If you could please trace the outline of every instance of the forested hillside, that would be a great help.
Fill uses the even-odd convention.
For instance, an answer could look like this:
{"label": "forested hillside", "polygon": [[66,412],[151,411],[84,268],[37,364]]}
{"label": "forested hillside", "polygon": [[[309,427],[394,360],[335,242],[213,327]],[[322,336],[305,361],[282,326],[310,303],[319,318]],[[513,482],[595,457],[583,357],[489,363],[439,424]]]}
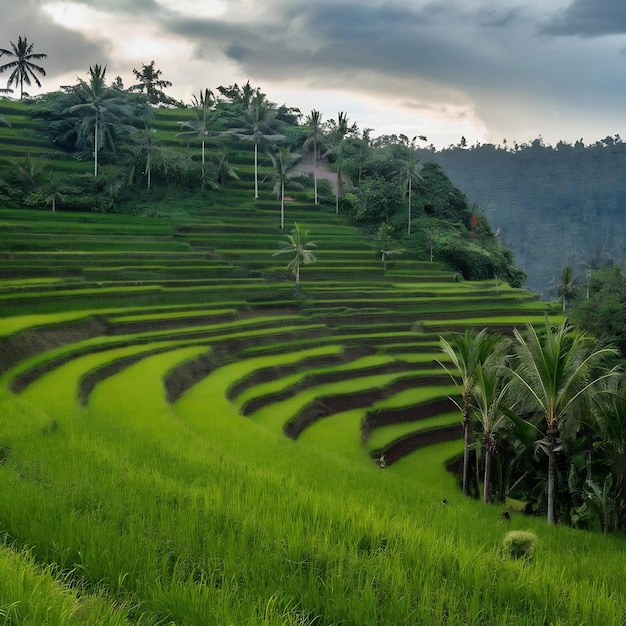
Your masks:
{"label": "forested hillside", "polygon": [[[343,112],[325,121],[316,109],[306,115],[296,109],[272,103],[261,90],[250,85],[218,87],[219,97],[206,88],[189,105],[168,102],[166,108],[155,108],[142,96],[106,80],[106,67],[90,67],[90,79],[38,97],[18,102],[0,99],[0,115],[5,122],[0,131],[0,204],[9,207],[111,213],[162,213],[219,202],[229,195],[231,185],[249,172],[255,175],[251,198],[258,200],[260,191],[273,190],[281,208],[280,229],[284,228],[284,205],[297,191],[304,191],[313,203],[334,205],[335,213],[345,215],[374,241],[383,265],[399,258],[441,263],[466,280],[496,279],[521,288],[526,278],[508,249],[499,242],[479,206],[470,203],[464,193],[453,185],[442,167],[428,159],[418,159],[416,143],[401,139],[375,141]],[[254,156],[245,164],[242,160],[242,149],[254,146]]]}
{"label": "forested hillside", "polygon": [[564,266],[571,265],[574,274],[584,278],[587,269],[597,269],[612,261],[623,266],[626,259],[626,180],[623,175],[626,168],[626,144],[618,136],[606,138],[588,146],[581,141],[572,144],[560,142],[555,146],[545,145],[539,138],[529,144],[509,146],[479,145],[467,148],[453,147],[442,151],[422,150],[421,158],[433,160],[442,166],[454,184],[464,191],[469,199],[482,207],[501,242],[512,250],[518,262],[528,275],[527,288],[541,293],[544,298],[554,298]]}

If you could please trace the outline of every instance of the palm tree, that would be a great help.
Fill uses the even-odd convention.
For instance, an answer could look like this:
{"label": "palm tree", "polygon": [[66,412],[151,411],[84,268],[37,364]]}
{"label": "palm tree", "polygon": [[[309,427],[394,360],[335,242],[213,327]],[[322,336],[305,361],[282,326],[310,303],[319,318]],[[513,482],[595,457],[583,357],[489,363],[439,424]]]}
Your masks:
{"label": "palm tree", "polygon": [[31,86],[31,77],[39,88],[41,84],[36,74],[36,72],[44,76],[46,75],[44,68],[32,62],[32,60],[44,59],[48,56],[43,53],[33,53],[33,48],[34,44],[29,44],[26,37],[19,36],[17,45],[10,41],[12,50],[4,49],[0,49],[0,56],[6,55],[11,57],[15,57],[15,60],[0,66],[0,73],[9,69],[14,69],[11,74],[7,83],[7,89],[14,83],[20,86],[20,99],[22,99],[24,92],[23,88],[24,84]]}
{"label": "palm tree", "polygon": [[408,221],[407,232],[409,236],[411,233],[412,207],[412,199],[413,181],[421,179],[420,171],[422,167],[414,150],[411,150],[411,152],[406,160],[402,163],[403,175],[406,181],[408,200]]}
{"label": "palm tree", "polygon": [[317,247],[315,243],[307,241],[308,235],[308,230],[302,230],[298,223],[294,223],[294,228],[287,237],[288,240],[279,242],[281,249],[275,252],[272,256],[288,253],[293,255],[287,266],[294,274],[296,287],[295,292],[296,297],[300,295],[300,268],[302,264],[307,265],[315,262],[316,258],[311,249]]}
{"label": "palm tree", "polygon": [[254,194],[254,198],[258,200],[258,147],[261,142],[280,141],[285,137],[276,132],[272,126],[272,121],[276,114],[276,110],[273,104],[269,103],[266,99],[264,94],[257,90],[251,99],[249,105],[245,111],[242,120],[245,127],[229,131],[244,139],[254,141],[254,181],[255,185]]}
{"label": "palm tree", "polygon": [[623,512],[626,497],[626,378],[623,374],[619,377],[615,377],[600,389],[594,398],[593,412],[594,418],[594,425],[601,439],[600,445],[607,451],[610,463],[611,473],[614,477],[615,508],[614,513],[614,527],[616,531],[620,526],[620,516]]}
{"label": "palm tree", "polygon": [[442,351],[449,359],[452,367],[439,363],[452,379],[457,388],[460,398],[460,402],[454,401],[461,412],[464,435],[463,475],[462,480],[464,494],[469,495],[469,470],[470,448],[472,444],[472,418],[471,407],[472,391],[475,385],[478,367],[485,362],[500,340],[497,335],[489,335],[487,328],[478,332],[468,327],[463,334],[459,333],[453,333],[448,341],[440,336],[440,347]]}
{"label": "palm tree", "polygon": [[317,172],[317,168],[319,164],[319,153],[318,138],[321,127],[322,114],[313,108],[310,115],[306,117],[306,122],[310,128],[310,135],[305,142],[303,148],[307,149],[311,144],[313,149],[313,165],[314,187],[314,203],[318,205]]}
{"label": "palm tree", "polygon": [[175,100],[166,95],[162,90],[172,86],[171,82],[160,78],[162,71],[154,68],[155,62],[154,60],[148,65],[142,64],[142,70],[132,69],[135,78],[140,82],[128,88],[129,92],[139,91],[140,92],[145,92],[148,102],[155,105],[159,103],[170,104],[174,104]]}
{"label": "palm tree", "polygon": [[575,290],[575,280],[572,274],[572,270],[570,265],[566,265],[563,270],[561,278],[561,282],[559,289],[560,299],[562,299],[562,311],[566,312],[566,305],[573,297]]}
{"label": "palm tree", "polygon": [[274,186],[274,190],[281,200],[281,212],[280,229],[284,230],[284,215],[285,193],[285,185],[287,180],[293,175],[295,168],[302,156],[298,154],[291,154],[289,147],[280,147],[275,154],[269,153],[274,169],[273,174],[275,182]]}
{"label": "palm tree", "polygon": [[106,86],[106,68],[96,64],[89,68],[89,82],[80,79],[79,90],[84,98],[85,102],[70,107],[69,112],[83,114],[78,129],[79,141],[93,130],[94,158],[94,176],[98,176],[98,155],[102,145],[108,143],[114,147],[113,138],[111,132],[112,127],[120,125],[123,117],[131,114],[131,109],[117,90]]}
{"label": "palm tree", "polygon": [[[131,150],[135,163],[139,162],[143,162],[143,173],[145,174],[148,190],[151,189],[153,161],[159,152],[159,148],[154,138],[156,132],[155,129],[150,127],[146,124],[143,130],[138,130],[133,137],[134,145]],[[133,179],[135,174],[135,166],[133,166],[130,178]]]}
{"label": "palm tree", "polygon": [[61,183],[59,179],[51,173],[44,187],[44,197],[46,204],[50,204],[52,212],[56,212],[57,203],[65,200],[65,196],[61,189]]}
{"label": "palm tree", "polygon": [[386,264],[389,257],[402,254],[405,250],[393,247],[395,243],[395,230],[393,226],[384,222],[379,227],[376,233],[375,241],[378,251],[381,256],[381,262],[383,266],[383,270],[386,270]]}
{"label": "palm tree", "polygon": [[347,114],[339,111],[337,121],[331,120],[331,126],[330,139],[332,146],[326,154],[335,154],[335,166],[337,170],[336,189],[336,212],[338,215],[339,209],[339,199],[343,186],[343,176],[341,160],[343,142],[347,134],[356,132],[356,123],[349,127]]}
{"label": "palm tree", "polygon": [[565,319],[559,326],[552,326],[546,317],[545,328],[541,334],[532,325],[528,324],[524,335],[515,328],[514,333],[517,342],[516,351],[517,359],[509,369],[522,391],[521,402],[526,405],[526,410],[542,415],[546,425],[546,437],[541,443],[548,456],[547,497],[547,524],[555,524],[555,459],[560,447],[561,430],[567,426],[575,430],[580,408],[584,400],[597,389],[601,382],[616,375],[616,370],[601,369],[608,358],[618,353],[612,348],[600,348],[595,340],[584,333],[576,333]]}
{"label": "palm tree", "polygon": [[235,180],[239,180],[239,176],[236,168],[232,166],[229,159],[230,155],[229,148],[224,145],[218,154],[215,166],[216,174],[216,183],[220,186],[224,186],[227,178]]}
{"label": "palm tree", "polygon": [[179,133],[178,137],[195,137],[201,139],[202,155],[201,153],[202,171],[202,189],[204,189],[205,183],[205,140],[210,134],[209,128],[212,122],[214,99],[213,94],[210,89],[205,88],[204,92],[200,93],[199,97],[194,95],[192,99],[192,105],[195,111],[196,121],[191,121],[177,122],[181,128],[190,128],[191,130]]}
{"label": "palm tree", "polygon": [[491,503],[491,484],[492,460],[496,450],[497,442],[496,434],[505,424],[510,414],[510,401],[508,395],[510,381],[504,381],[503,370],[507,357],[506,352],[510,344],[508,339],[500,339],[484,362],[476,364],[475,383],[472,390],[474,417],[481,427],[481,443],[483,451],[484,465],[483,494],[483,503]]}
{"label": "palm tree", "polygon": [[44,171],[41,161],[32,159],[30,153],[27,153],[26,157],[23,163],[16,163],[17,173],[20,180],[23,184],[26,191],[33,193],[39,188],[43,181]]}

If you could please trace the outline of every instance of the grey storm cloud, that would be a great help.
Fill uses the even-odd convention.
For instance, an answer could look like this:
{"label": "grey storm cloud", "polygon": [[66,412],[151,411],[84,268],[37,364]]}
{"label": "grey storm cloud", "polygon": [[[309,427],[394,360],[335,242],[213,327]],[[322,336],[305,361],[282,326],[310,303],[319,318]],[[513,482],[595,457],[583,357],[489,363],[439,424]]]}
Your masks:
{"label": "grey storm cloud", "polygon": [[[147,32],[162,33],[163,56],[154,58],[170,77],[180,66],[170,66],[169,47],[174,40],[180,44],[177,52],[192,49],[190,60],[233,71],[232,82],[249,78],[258,84],[300,85],[302,89],[364,96],[413,110],[451,116],[467,111],[497,127],[536,128],[535,119],[558,125],[566,115],[581,120],[593,115],[602,122],[615,111],[626,96],[622,76],[626,68],[624,42],[599,39],[601,35],[626,33],[626,0],[296,0],[230,0],[220,4],[225,10],[209,18],[200,9],[213,5],[199,1],[197,14],[188,3],[162,0],[64,0],[69,4],[88,5],[111,15],[110,25],[118,15],[125,24],[135,23],[139,38]],[[45,65],[49,79],[74,72],[82,77],[92,63],[108,64],[111,72],[124,54],[117,39],[103,29],[90,39],[75,26],[57,24],[43,8],[57,0],[0,0],[0,40],[6,43],[26,34],[38,52],[49,53]],[[185,89],[189,89],[194,76],[187,76],[183,66],[179,75]],[[174,63],[185,63],[178,55]]]}
{"label": "grey storm cloud", "polygon": [[115,12],[136,15],[155,15],[164,11],[163,7],[155,0],[72,0],[76,3],[94,7],[104,12]]}
{"label": "grey storm cloud", "polygon": [[265,77],[279,78],[287,72],[303,72],[303,76],[338,75],[366,70],[371,73],[382,72],[385,76],[416,77],[432,81],[483,84],[492,80],[495,72],[505,79],[509,72],[506,62],[506,47],[496,55],[492,46],[485,46],[479,33],[483,30],[498,31],[522,21],[520,9],[494,7],[474,10],[459,3],[453,6],[443,0],[423,4],[390,2],[373,5],[345,0],[337,2],[265,2],[268,19],[255,21],[244,18],[226,21],[187,18],[169,19],[163,23],[163,28],[194,40],[199,50],[219,47],[225,56],[241,65],[243,71]]}
{"label": "grey storm cloud", "polygon": [[547,34],[556,35],[590,37],[626,33],[626,2],[622,0],[574,0],[571,5],[558,13],[543,27],[542,31]]}

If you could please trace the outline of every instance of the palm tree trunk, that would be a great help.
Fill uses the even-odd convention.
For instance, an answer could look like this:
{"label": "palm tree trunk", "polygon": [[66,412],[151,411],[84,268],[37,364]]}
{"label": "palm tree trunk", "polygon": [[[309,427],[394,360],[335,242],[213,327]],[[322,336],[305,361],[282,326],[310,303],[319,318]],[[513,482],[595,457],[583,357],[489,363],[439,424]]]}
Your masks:
{"label": "palm tree trunk", "polygon": [[281,183],[281,225],[280,227],[282,231],[284,228],[284,203],[285,191],[284,180],[282,180]]}
{"label": "palm tree trunk", "polygon": [[202,172],[201,187],[203,191],[205,187],[205,142],[203,138],[202,143]]}
{"label": "palm tree trunk", "polygon": [[317,180],[316,171],[314,168],[314,202],[317,206],[318,202],[318,195]]}
{"label": "palm tree trunk", "polygon": [[300,265],[301,264],[297,263],[295,269],[295,295],[298,296],[300,295]]}
{"label": "palm tree trunk", "polygon": [[491,484],[492,461],[492,452],[489,446],[485,446],[484,451],[484,464],[483,497],[483,502],[486,504],[490,504],[492,500],[491,499],[491,489],[490,482]]}
{"label": "palm tree trunk", "polygon": [[553,449],[553,442],[550,442],[548,452],[548,465],[547,488],[547,521],[548,525],[553,525],[555,522],[555,453]]}
{"label": "palm tree trunk", "polygon": [[412,234],[411,233],[411,200],[412,190],[411,179],[409,176],[408,197],[408,235]]}
{"label": "palm tree trunk", "polygon": [[464,408],[463,426],[464,434],[464,451],[463,464],[462,487],[464,495],[469,495],[469,466],[471,439],[471,427],[470,429],[471,422],[469,416],[469,405]]}
{"label": "palm tree trunk", "polygon": [[258,144],[255,140],[254,151],[254,167],[255,189],[255,199],[258,199],[259,195],[258,194]]}
{"label": "palm tree trunk", "polygon": [[96,116],[95,126],[94,131],[94,177],[97,177],[98,173],[98,117]]}

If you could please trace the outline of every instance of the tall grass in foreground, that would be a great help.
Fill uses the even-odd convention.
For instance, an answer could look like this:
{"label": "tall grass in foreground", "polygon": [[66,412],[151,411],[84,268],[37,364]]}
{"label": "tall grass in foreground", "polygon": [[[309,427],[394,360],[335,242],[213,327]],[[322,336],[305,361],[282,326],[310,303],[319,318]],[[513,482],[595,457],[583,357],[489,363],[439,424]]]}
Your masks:
{"label": "tall grass in foreground", "polygon": [[[190,357],[197,347],[151,357],[98,384],[86,409],[79,408],[71,390],[91,363],[91,357],[78,358],[36,382],[19,398],[0,395],[0,444],[5,460],[0,469],[0,526],[17,546],[31,546],[34,560],[63,581],[123,608],[131,624],[356,624],[360,625],[401,624],[623,624],[626,619],[626,583],[623,577],[624,547],[620,539],[546,527],[541,521],[514,517],[508,526],[499,520],[500,510],[463,499],[451,478],[442,471],[443,460],[459,450],[456,443],[424,449],[385,471],[275,436],[237,414],[224,398],[231,378],[218,369],[182,397],[174,407],[167,406],[159,379],[176,363]],[[500,549],[503,534],[516,528],[533,530],[540,540],[533,562],[511,561]]]}

